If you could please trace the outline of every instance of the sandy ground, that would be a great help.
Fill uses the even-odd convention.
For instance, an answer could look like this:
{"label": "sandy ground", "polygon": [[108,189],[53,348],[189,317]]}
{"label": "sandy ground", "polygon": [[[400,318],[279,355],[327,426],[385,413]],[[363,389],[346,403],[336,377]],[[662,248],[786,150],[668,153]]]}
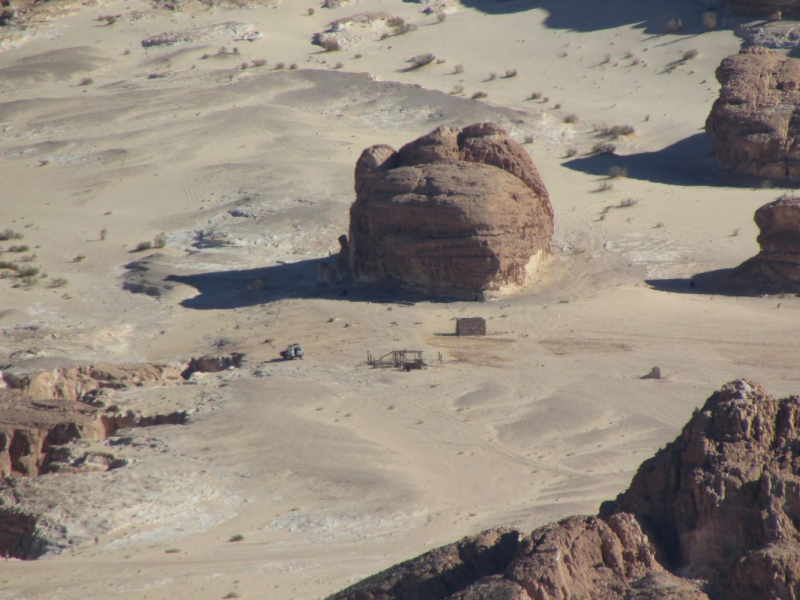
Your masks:
{"label": "sandy ground", "polygon": [[[595,512],[600,502],[622,491],[639,463],[676,435],[695,407],[724,382],[743,375],[762,383],[775,395],[798,392],[796,324],[800,307],[797,298],[719,296],[688,287],[692,275],[735,266],[757,252],[752,212],[781,193],[730,177],[717,168],[702,129],[717,90],[714,68],[741,45],[729,30],[700,31],[702,3],[685,1],[589,3],[576,0],[450,5],[444,22],[418,12],[425,6],[392,0],[366,0],[333,10],[292,2],[235,9],[196,4],[174,11],[134,0],[62,6],[64,16],[43,15],[29,30],[9,33],[0,58],[0,226],[22,233],[34,266],[47,275],[28,288],[0,279],[0,363],[19,351],[86,361],[181,363],[194,355],[245,351],[245,367],[185,386],[125,392],[125,402],[154,411],[180,407],[195,411],[188,425],[135,430],[131,465],[108,473],[43,477],[25,484],[62,513],[64,522],[87,542],[62,554],[30,562],[0,562],[0,598],[252,598],[316,599],[405,558],[491,526],[530,528],[570,514]],[[441,124],[461,125],[496,120],[527,146],[552,195],[557,229],[552,256],[538,281],[512,295],[485,303],[420,301],[405,307],[389,294],[357,287],[348,296],[316,287],[316,263],[338,249],[336,237],[347,230],[355,158],[374,142],[401,145]],[[332,20],[367,11],[387,11],[419,26],[415,31],[381,40],[370,29],[342,52],[324,53],[309,40]],[[366,367],[367,350],[378,356],[395,348],[423,349],[432,366],[419,373]],[[638,134],[619,141],[615,156],[589,156],[597,125],[634,124]],[[458,316],[485,316],[490,333],[484,340],[452,337]],[[189,30],[194,40],[143,49],[147,36]],[[306,345],[305,361],[277,362],[278,350],[294,340]],[[159,299],[123,290],[133,274],[162,293]],[[427,51],[446,61],[408,72],[407,58]],[[611,165],[628,169],[609,191],[598,192]],[[166,247],[136,254],[132,249],[164,232]],[[685,29],[678,35],[662,35],[668,19],[681,17]],[[666,379],[640,380],[656,364]],[[138,259],[148,259],[145,273],[124,268]],[[265,278],[266,290],[247,290],[247,281]],[[246,31],[262,33],[256,41],[235,41]],[[700,55],[682,64],[683,53],[694,48]],[[119,14],[111,26],[97,18]],[[549,101],[527,99],[538,91]]]}

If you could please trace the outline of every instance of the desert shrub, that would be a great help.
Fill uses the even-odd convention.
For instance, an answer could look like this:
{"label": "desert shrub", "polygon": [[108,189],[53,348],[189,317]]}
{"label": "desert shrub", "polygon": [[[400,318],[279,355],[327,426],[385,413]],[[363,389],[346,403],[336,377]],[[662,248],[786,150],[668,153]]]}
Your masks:
{"label": "desert shrub", "polygon": [[602,182],[598,187],[596,191],[598,192],[602,192],[609,191],[613,189],[613,184],[609,182]]}
{"label": "desert shrub", "polygon": [[157,235],[154,239],[152,246],[155,248],[164,248],[166,244],[166,235],[162,232]]}
{"label": "desert shrub", "polygon": [[665,29],[667,33],[674,33],[680,31],[682,27],[682,20],[674,18],[668,21]]}
{"label": "desert shrub", "polygon": [[437,59],[436,62],[436,64],[444,64],[446,63],[446,59]]}
{"label": "desert shrub", "polygon": [[344,64],[341,62],[337,62],[333,67],[333,69],[340,69],[344,67]]}
{"label": "desert shrub", "polygon": [[464,69],[463,65],[459,64],[454,67],[454,74],[462,74],[464,71]]}
{"label": "desert shrub", "polygon": [[20,267],[15,263],[8,261],[0,261],[0,270],[10,270],[17,271]]}
{"label": "desert shrub", "polygon": [[0,232],[0,241],[7,241],[17,239],[23,239],[23,235],[8,228]]}
{"label": "desert shrub", "polygon": [[58,288],[66,286],[68,284],[68,280],[64,278],[55,278],[50,280],[48,287],[53,288]]}
{"label": "desert shrub", "polygon": [[560,104],[562,103],[557,103],[554,105],[554,109],[558,110],[559,109],[560,109],[562,105]]}
{"label": "desert shrub", "polygon": [[603,58],[599,64],[602,65],[608,64],[611,60],[611,55],[607,53],[608,54],[605,54]]}
{"label": "desert shrub", "polygon": [[20,257],[19,260],[21,262],[32,262],[36,260],[37,256],[34,252],[33,254],[27,254]]}
{"label": "desert shrub", "polygon": [[543,97],[542,100],[543,103],[546,103],[550,101],[549,97]]}
{"label": "desert shrub", "polygon": [[493,72],[491,73],[490,73],[488,77],[488,81],[492,81],[496,79],[497,77],[497,73]]}
{"label": "desert shrub", "polygon": [[592,154],[609,154],[614,153],[616,149],[616,145],[606,142],[597,142],[592,148]]}
{"label": "desert shrub", "polygon": [[16,277],[23,278],[34,277],[39,274],[39,269],[35,267],[31,266],[26,266],[22,267],[18,267],[16,271]]}
{"label": "desert shrub", "polygon": [[391,16],[387,21],[387,26],[395,29],[400,28],[405,26],[405,20],[401,17],[395,16]]}
{"label": "desert shrub", "polygon": [[460,85],[454,85],[450,93],[452,95],[459,95],[463,93],[464,91],[464,87]]}
{"label": "desert shrub", "polygon": [[534,141],[534,136],[529,134],[524,136],[524,143],[527,144],[532,144]]}
{"label": "desert shrub", "polygon": [[101,241],[105,241],[108,231],[106,228],[102,228],[99,234],[99,238]]}
{"label": "desert shrub", "polygon": [[406,60],[407,63],[411,63],[411,69],[417,69],[429,64],[437,58],[431,53],[423,53]]}
{"label": "desert shrub", "polygon": [[180,553],[181,551],[180,549],[176,548],[170,548],[165,550],[165,553],[171,554]]}
{"label": "desert shrub", "polygon": [[616,139],[622,136],[626,136],[634,134],[636,130],[632,125],[616,125],[609,127],[602,127],[598,132],[601,137]]}
{"label": "desert shrub", "polygon": [[563,118],[564,123],[570,124],[579,122],[579,118],[576,114],[572,113],[567,115]]}
{"label": "desert shrub", "polygon": [[78,255],[77,255],[73,258],[72,262],[78,263],[83,261],[86,257],[86,255],[80,254]]}
{"label": "desert shrub", "polygon": [[152,248],[152,243],[149,241],[144,241],[146,242],[141,242],[136,245],[134,249],[134,252],[141,252]]}
{"label": "desert shrub", "polygon": [[20,253],[28,251],[30,249],[28,245],[13,245],[9,246],[6,250],[9,252],[14,253]]}
{"label": "desert shrub", "polygon": [[708,10],[702,14],[702,25],[705,30],[714,30],[717,26],[717,12],[712,10]]}
{"label": "desert shrub", "polygon": [[298,69],[298,65],[295,63],[293,63],[288,66],[289,70],[296,70]]}
{"label": "desert shrub", "polygon": [[315,9],[313,8],[308,8],[307,11],[308,16],[313,16],[315,13]]}
{"label": "desert shrub", "polygon": [[266,66],[267,62],[265,59],[256,59],[251,62],[252,67],[262,67]]}
{"label": "desert shrub", "polygon": [[682,58],[683,61],[687,61],[696,58],[699,54],[698,50],[694,49],[686,51],[683,55]]}
{"label": "desert shrub", "polygon": [[516,77],[518,73],[516,69],[510,69],[505,71],[504,78],[511,78]]}
{"label": "desert shrub", "polygon": [[80,86],[85,86],[89,85],[93,83],[93,79],[90,77],[84,77],[83,79],[82,77],[78,84]]}
{"label": "desert shrub", "polygon": [[611,166],[608,171],[608,176],[611,178],[620,178],[627,177],[627,169],[623,167],[615,166]]}
{"label": "desert shrub", "polygon": [[573,148],[569,148],[566,152],[566,158],[570,158],[575,157],[578,153],[578,152],[577,148],[571,147]]}
{"label": "desert shrub", "polygon": [[244,535],[240,534],[236,534],[231,537],[229,541],[231,542],[235,542],[242,541],[245,539]]}
{"label": "desert shrub", "polygon": [[529,99],[533,100],[537,100],[542,98],[542,94],[539,92],[536,92],[532,93]]}
{"label": "desert shrub", "polygon": [[362,54],[358,53],[353,56],[354,59],[358,59],[362,58]]}
{"label": "desert shrub", "polygon": [[639,203],[638,199],[631,198],[628,198],[624,199],[618,203],[617,208],[625,208],[632,207],[638,204]]}
{"label": "desert shrub", "polygon": [[284,62],[279,62],[275,65],[274,70],[281,70],[285,69],[286,66]]}
{"label": "desert shrub", "polygon": [[339,51],[342,49],[339,39],[333,36],[328,36],[321,40],[320,44],[326,52]]}
{"label": "desert shrub", "polygon": [[234,590],[230,592],[223,597],[224,600],[235,599],[241,598],[241,597],[240,593]]}
{"label": "desert shrub", "polygon": [[442,12],[438,12],[440,13],[437,13],[437,22],[442,23],[446,20],[447,16],[446,13]]}
{"label": "desert shrub", "polygon": [[472,96],[471,99],[475,100],[482,99],[488,97],[488,93],[481,91],[477,91],[479,92],[475,92]]}

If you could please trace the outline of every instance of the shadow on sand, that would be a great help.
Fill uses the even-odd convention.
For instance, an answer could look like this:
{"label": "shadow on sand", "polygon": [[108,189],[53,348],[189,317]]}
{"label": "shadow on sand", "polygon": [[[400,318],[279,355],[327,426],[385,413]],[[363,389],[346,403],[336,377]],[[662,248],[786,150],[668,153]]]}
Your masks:
{"label": "shadow on sand", "polygon": [[[360,302],[381,302],[406,303],[423,301],[450,302],[456,298],[434,298],[427,295],[392,286],[375,286],[355,281],[334,285],[320,285],[317,280],[318,264],[331,262],[329,258],[318,258],[264,268],[211,272],[184,276],[168,275],[164,281],[181,283],[196,288],[199,294],[180,303],[184,307],[197,310],[232,309],[254,306],[291,298],[324,298]],[[251,282],[262,280],[266,287],[260,290],[249,289]]]}
{"label": "shadow on sand", "polygon": [[[565,167],[599,177],[607,176],[611,167],[625,168],[628,179],[637,179],[662,184],[686,186],[759,187],[763,180],[747,175],[739,174],[723,169],[718,163],[714,155],[711,141],[705,133],[698,133],[657,151],[624,155],[612,154],[595,154],[573,159],[562,163]],[[625,140],[618,140],[613,143],[624,150]]]}
{"label": "shadow on sand", "polygon": [[629,25],[633,25],[654,36],[659,36],[665,33],[668,22],[672,19],[680,19],[683,25],[678,34],[703,34],[701,15],[704,10],[701,3],[691,0],[675,0],[671,2],[660,0],[547,0],[462,0],[463,5],[491,15],[511,14],[534,9],[546,10],[548,14],[544,21],[544,25],[549,28],[585,32],[609,29]]}

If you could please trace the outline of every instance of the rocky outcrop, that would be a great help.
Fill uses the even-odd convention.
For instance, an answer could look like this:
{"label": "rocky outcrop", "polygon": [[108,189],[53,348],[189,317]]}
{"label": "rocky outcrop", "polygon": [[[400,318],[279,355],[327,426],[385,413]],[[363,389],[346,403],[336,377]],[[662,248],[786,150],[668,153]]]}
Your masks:
{"label": "rocky outcrop", "polygon": [[800,398],[772,399],[758,384],[738,379],[711,396],[684,428],[679,438],[641,465],[628,490],[614,501],[603,504],[599,516],[577,516],[537,529],[529,537],[517,531],[490,531],[428,553],[361,582],[331,597],[336,600],[453,599],[563,600],[579,598],[626,600],[637,598],[681,600],[719,598],[734,600],[789,599],[800,597]]}
{"label": "rocky outcrop", "polygon": [[761,252],[732,271],[727,278],[728,283],[739,291],[759,294],[788,292],[800,294],[800,198],[787,194],[778,199],[759,208],[755,214],[755,221],[761,231],[757,239]]}
{"label": "rocky outcrop", "polygon": [[437,293],[471,297],[484,291],[497,290],[506,285],[524,283],[530,269],[548,254],[553,232],[553,213],[546,188],[527,152],[509,137],[503,129],[490,123],[481,123],[462,129],[440,128],[396,151],[389,146],[379,145],[366,149],[357,162],[355,172],[356,200],[351,209],[349,251],[351,271],[359,279],[373,281],[391,281]]}
{"label": "rocky outcrop", "polygon": [[0,370],[0,388],[6,388],[20,391],[24,395],[38,399],[59,399],[77,401],[93,396],[104,390],[110,391],[150,385],[175,385],[182,382],[180,368],[166,365],[150,364],[116,365],[89,365],[57,366],[31,361],[30,362]]}
{"label": "rocky outcrop", "polygon": [[745,14],[759,14],[768,15],[776,12],[789,13],[800,12],[800,0],[727,0],[727,5],[732,11]]}
{"label": "rocky outcrop", "polygon": [[181,373],[182,379],[189,379],[193,373],[209,373],[225,371],[230,369],[239,368],[245,355],[242,353],[235,352],[228,355],[216,356],[206,356],[198,358],[192,358],[187,366]]}
{"label": "rocky outcrop", "polygon": [[761,47],[751,47],[723,60],[716,73],[721,86],[720,96],[715,102],[706,123],[706,130],[712,139],[717,157],[726,168],[760,177],[779,180],[800,181],[800,120],[796,116],[800,103],[800,61]]}

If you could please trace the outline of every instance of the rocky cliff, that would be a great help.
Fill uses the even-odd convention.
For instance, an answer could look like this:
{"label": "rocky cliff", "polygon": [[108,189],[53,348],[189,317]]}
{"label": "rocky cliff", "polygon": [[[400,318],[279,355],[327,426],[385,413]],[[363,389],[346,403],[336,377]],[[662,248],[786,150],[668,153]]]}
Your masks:
{"label": "rocky cliff", "polygon": [[727,168],[765,178],[795,181],[800,180],[800,120],[796,116],[800,102],[800,61],[761,47],[751,47],[723,60],[716,73],[721,86],[720,96],[715,102],[706,123],[706,130],[713,142],[717,158]]}
{"label": "rocky cliff", "polygon": [[372,146],[363,152],[356,165],[355,180],[356,200],[351,209],[349,250],[350,266],[355,276],[365,280],[392,281],[434,292],[471,297],[483,291],[499,289],[506,285],[524,283],[529,270],[548,253],[553,231],[553,213],[548,194],[529,155],[498,126],[484,122],[462,129],[440,128],[396,151],[385,145]]}
{"label": "rocky cliff", "polygon": [[617,600],[639,598],[680,600],[719,598],[735,600],[790,599],[800,598],[800,397],[778,400],[768,395],[758,384],[740,379],[726,385],[697,410],[678,438],[640,466],[628,490],[615,500],[604,504],[598,516],[577,516],[537,529],[529,535],[509,530],[492,530],[433,551],[360,582],[330,598],[334,600],[456,599],[461,600],[562,600],[582,598]]}
{"label": "rocky cliff", "polygon": [[800,198],[790,195],[784,195],[778,199],[759,208],[755,214],[755,221],[761,231],[757,239],[760,246],[760,252],[732,271],[728,279],[738,290],[754,293],[776,293],[785,292],[800,293]]}
{"label": "rocky cliff", "polygon": [[791,13],[800,11],[800,0],[727,0],[727,6],[732,10],[739,13],[750,14],[763,14],[767,15],[772,13],[779,12]]}

